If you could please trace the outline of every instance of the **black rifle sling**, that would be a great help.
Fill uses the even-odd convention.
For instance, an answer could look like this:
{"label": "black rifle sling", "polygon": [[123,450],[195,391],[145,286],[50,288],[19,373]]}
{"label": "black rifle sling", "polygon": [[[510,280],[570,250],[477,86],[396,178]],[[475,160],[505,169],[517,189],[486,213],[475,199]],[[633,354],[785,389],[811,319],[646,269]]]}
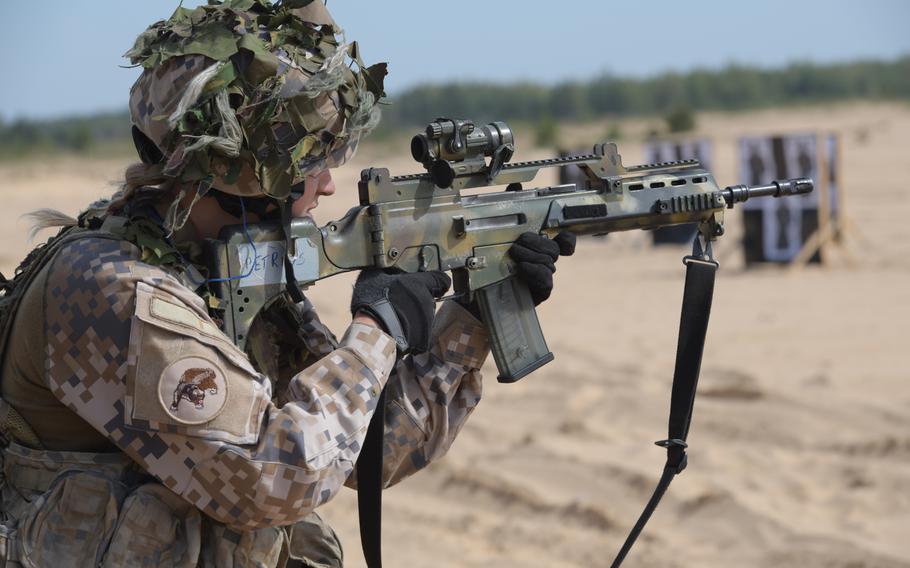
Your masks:
{"label": "black rifle sling", "polygon": [[368,568],[382,568],[381,551],[381,517],[383,481],[382,476],[382,468],[385,408],[385,390],[383,390],[377,402],[377,406],[370,423],[356,466],[358,494],[358,506],[361,542],[365,560]]}
{"label": "black rifle sling", "polygon": [[610,567],[619,568],[675,476],[683,471],[687,465],[686,440],[691,420],[712,301],[717,262],[687,256],[687,267],[679,334],[668,425],[668,439],[656,442],[656,444],[667,449],[667,460],[659,482],[646,506]]}
{"label": "black rifle sling", "polygon": [[[687,462],[685,442],[690,425],[712,301],[717,262],[694,257],[686,257],[687,266],[668,427],[668,439],[655,443],[667,449],[667,459],[660,481],[641,515],[610,568],[619,568],[675,476],[685,469]],[[357,464],[358,501],[361,541],[365,559],[369,568],[381,568],[382,451],[383,447],[385,391],[383,391],[372,419]]]}

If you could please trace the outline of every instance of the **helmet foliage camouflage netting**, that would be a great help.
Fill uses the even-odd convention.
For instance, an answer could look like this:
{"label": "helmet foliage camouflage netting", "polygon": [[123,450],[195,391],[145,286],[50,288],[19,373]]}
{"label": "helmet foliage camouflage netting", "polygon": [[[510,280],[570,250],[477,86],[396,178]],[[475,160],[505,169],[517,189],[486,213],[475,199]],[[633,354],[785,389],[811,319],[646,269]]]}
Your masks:
{"label": "helmet foliage camouflage netting", "polygon": [[124,56],[145,69],[131,90],[130,111],[143,161],[160,161],[165,176],[187,182],[207,180],[221,190],[240,195],[267,195],[284,200],[292,187],[311,172],[339,165],[352,156],[360,139],[378,124],[386,63],[364,67],[357,44],[340,42],[338,29],[322,0],[288,0],[274,4],[267,0],[210,0],[209,5],[191,9],[179,7],[169,20],[156,22],[138,37],[133,48]]}

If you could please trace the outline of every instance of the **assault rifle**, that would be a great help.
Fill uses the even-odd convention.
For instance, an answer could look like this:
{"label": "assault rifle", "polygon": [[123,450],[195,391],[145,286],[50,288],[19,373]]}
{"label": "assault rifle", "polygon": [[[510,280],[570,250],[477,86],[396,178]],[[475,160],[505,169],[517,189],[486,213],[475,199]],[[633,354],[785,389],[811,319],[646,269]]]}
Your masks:
{"label": "assault rifle", "polygon": [[[693,160],[624,167],[614,143],[597,144],[591,154],[523,162],[509,163],[514,153],[514,134],[503,121],[476,127],[468,120],[437,119],[411,141],[412,155],[427,171],[411,175],[393,176],[384,168],[364,169],[359,184],[359,203],[342,218],[319,228],[311,218],[292,219],[287,235],[280,225],[230,228],[211,249],[212,275],[222,280],[219,297],[226,299],[225,330],[242,348],[252,320],[264,302],[282,291],[286,281],[286,257],[301,288],[336,274],[371,267],[396,267],[405,271],[439,270],[452,271],[455,294],[476,298],[489,333],[500,382],[514,382],[554,359],[544,339],[529,291],[513,274],[514,266],[507,251],[519,235],[530,230],[551,237],[566,229],[580,235],[598,235],[634,229],[647,229],[698,222],[698,237],[705,245],[700,254],[707,259],[711,242],[724,233],[723,210],[753,197],[803,194],[813,191],[812,180],[797,179],[750,187],[740,185],[720,189],[711,174]],[[525,189],[542,168],[576,165],[587,175],[584,184]],[[462,190],[505,185],[505,192],[464,195]]]}
{"label": "assault rifle", "polygon": [[[613,143],[597,144],[591,154],[510,164],[514,151],[513,134],[505,123],[496,122],[477,128],[468,120],[437,119],[411,141],[412,154],[426,172],[394,177],[384,167],[363,170],[359,184],[360,203],[342,218],[319,228],[310,218],[292,219],[281,225],[230,228],[219,241],[209,242],[216,295],[225,301],[224,329],[241,346],[259,307],[285,290],[302,300],[299,289],[334,274],[367,268],[398,268],[405,271],[452,270],[455,293],[477,301],[489,335],[500,382],[514,382],[553,359],[542,334],[529,290],[514,274],[515,268],[507,252],[521,233],[532,231],[552,237],[565,229],[584,236],[697,222],[698,228],[692,255],[686,258],[687,269],[667,439],[656,443],[667,449],[667,461],[656,489],[611,567],[619,567],[674,477],[687,466],[685,450],[710,309],[716,268],[710,244],[724,233],[723,210],[753,197],[798,195],[813,191],[812,180],[794,179],[753,187],[740,185],[719,189],[712,175],[694,160],[625,167]],[[381,568],[381,512],[384,399],[380,397],[356,465],[363,551],[369,568]],[[524,189],[542,168],[575,164],[586,174],[584,184]],[[507,191],[466,195],[463,190],[504,185]]]}

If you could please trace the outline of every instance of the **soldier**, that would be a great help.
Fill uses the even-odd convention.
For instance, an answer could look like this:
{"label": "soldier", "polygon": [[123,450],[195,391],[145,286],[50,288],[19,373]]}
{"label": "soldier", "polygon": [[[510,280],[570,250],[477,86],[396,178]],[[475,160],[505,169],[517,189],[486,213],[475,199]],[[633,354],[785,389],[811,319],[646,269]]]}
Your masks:
{"label": "soldier", "polygon": [[[45,212],[42,223],[69,225],[24,260],[13,281],[1,280],[0,345],[2,349],[0,566],[92,565],[115,566],[342,566],[341,543],[314,510],[356,479],[351,475],[380,393],[386,389],[383,483],[393,485],[444,454],[481,397],[480,368],[489,350],[487,335],[472,306],[449,301],[434,309],[451,282],[444,273],[395,274],[364,270],[352,292],[352,323],[340,342],[320,321],[308,300],[296,302],[286,293],[273,298],[254,321],[244,353],[219,329],[220,300],[212,295],[199,243],[225,226],[305,215],[336,191],[328,169],[343,163],[377,122],[385,65],[365,67],[356,44],[339,42],[338,29],[322,2],[231,1],[177,12],[143,32],[127,56],[145,69],[130,93],[134,137],[142,162],[128,168],[122,189],[109,200],[92,205],[73,221]],[[526,235],[513,251],[538,303],[549,295],[559,246],[536,235]],[[385,330],[398,324],[415,353],[402,356]],[[390,301],[392,314],[376,306]]]}

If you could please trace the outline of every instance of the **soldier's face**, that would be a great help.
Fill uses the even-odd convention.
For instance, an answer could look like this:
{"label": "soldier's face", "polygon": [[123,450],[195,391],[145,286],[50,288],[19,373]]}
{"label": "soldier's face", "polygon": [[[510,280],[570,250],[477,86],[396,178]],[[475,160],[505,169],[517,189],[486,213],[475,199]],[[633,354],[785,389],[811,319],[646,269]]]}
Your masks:
{"label": "soldier's face", "polygon": [[302,195],[293,202],[291,210],[294,217],[302,217],[307,216],[312,217],[312,211],[318,206],[320,197],[326,197],[335,194],[335,186],[331,175],[330,170],[326,169],[306,177],[304,190]]}
{"label": "soldier's face", "polygon": [[[291,199],[291,212],[294,217],[312,217],[312,211],[318,206],[320,197],[332,196],[335,192],[335,186],[329,170],[323,170],[306,177],[305,181],[292,188]],[[220,231],[224,226],[242,223],[242,218],[224,210],[214,197],[207,196],[194,205],[191,210],[190,218],[200,238],[216,239]],[[274,219],[278,208],[277,203],[269,198],[263,196],[247,198],[267,200],[271,201],[265,211],[265,217]],[[257,223],[262,220],[256,213],[248,211],[248,222]],[[190,203],[191,195],[186,196],[186,206]],[[303,190],[298,189],[302,184]]]}

